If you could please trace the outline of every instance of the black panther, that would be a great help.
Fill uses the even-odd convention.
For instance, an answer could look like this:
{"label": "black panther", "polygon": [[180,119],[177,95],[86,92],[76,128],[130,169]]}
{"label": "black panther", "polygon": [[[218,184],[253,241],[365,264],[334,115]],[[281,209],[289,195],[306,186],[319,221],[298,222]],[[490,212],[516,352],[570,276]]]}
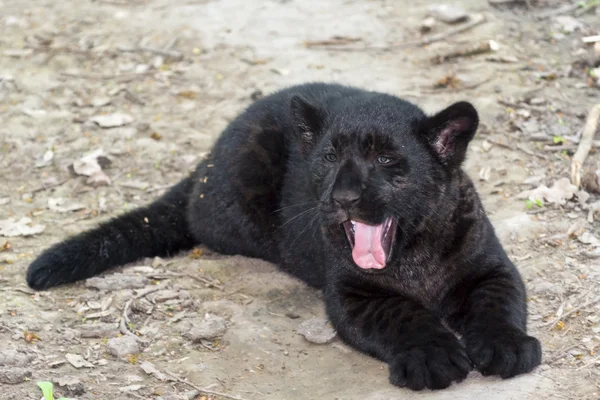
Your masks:
{"label": "black panther", "polygon": [[428,117],[419,107],[393,96],[334,84],[313,83],[288,88],[263,98],[252,104],[225,129],[207,158],[198,165],[195,171],[151,204],[132,211],[47,249],[29,267],[26,280],[34,290],[89,278],[108,269],[146,257],[172,255],[201,243],[222,254],[236,254],[265,259],[310,285],[323,290],[328,316],[343,340],[356,349],[388,363],[391,384],[416,390],[444,388],[464,379],[473,366],[483,374],[508,378],[531,371],[541,360],[541,343],[526,333],[526,292],[522,279],[499,242],[472,182],[460,167],[479,123],[477,110],[468,102],[458,102]]}

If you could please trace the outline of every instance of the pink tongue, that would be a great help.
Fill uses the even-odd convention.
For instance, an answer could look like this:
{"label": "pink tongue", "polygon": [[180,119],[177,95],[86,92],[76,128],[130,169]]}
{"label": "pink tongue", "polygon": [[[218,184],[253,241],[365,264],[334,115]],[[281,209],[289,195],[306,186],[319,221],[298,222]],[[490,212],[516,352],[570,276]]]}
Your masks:
{"label": "pink tongue", "polygon": [[354,227],[355,231],[354,236],[354,247],[352,252],[353,260],[360,268],[367,269],[384,269],[386,262],[386,256],[382,244],[383,224],[375,226],[368,225],[356,222]]}

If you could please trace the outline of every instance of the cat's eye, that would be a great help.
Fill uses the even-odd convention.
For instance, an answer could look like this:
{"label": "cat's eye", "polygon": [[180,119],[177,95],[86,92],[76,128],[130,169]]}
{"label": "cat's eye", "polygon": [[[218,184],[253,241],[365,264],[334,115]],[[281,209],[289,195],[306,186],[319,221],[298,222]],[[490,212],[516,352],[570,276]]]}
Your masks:
{"label": "cat's eye", "polygon": [[378,156],[376,160],[378,164],[388,164],[393,160],[390,157],[382,156]]}
{"label": "cat's eye", "polygon": [[325,160],[329,161],[330,162],[334,162],[338,159],[337,158],[336,154],[332,153],[328,153],[324,155]]}

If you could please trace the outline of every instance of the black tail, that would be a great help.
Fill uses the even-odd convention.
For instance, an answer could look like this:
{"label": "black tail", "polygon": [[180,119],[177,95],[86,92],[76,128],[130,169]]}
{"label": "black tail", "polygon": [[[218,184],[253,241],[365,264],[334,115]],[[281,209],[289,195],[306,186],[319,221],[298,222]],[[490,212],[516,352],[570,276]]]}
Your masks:
{"label": "black tail", "polygon": [[27,273],[27,282],[32,289],[46,289],[60,284],[72,282],[92,277],[112,267],[132,262],[145,257],[166,256],[191,247],[195,244],[188,227],[186,216],[187,204],[193,185],[192,178],[188,177],[175,186],[159,199],[147,206],[137,209],[111,220],[92,230],[79,234],[44,251],[29,267]]}

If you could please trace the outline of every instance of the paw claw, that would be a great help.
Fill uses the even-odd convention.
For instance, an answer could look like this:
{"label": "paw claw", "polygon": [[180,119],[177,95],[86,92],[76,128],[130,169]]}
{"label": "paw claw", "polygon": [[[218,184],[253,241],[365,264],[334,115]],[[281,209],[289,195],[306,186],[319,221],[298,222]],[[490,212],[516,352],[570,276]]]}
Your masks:
{"label": "paw claw", "polygon": [[511,378],[517,375],[529,372],[541,363],[541,346],[539,342],[535,337],[527,336],[524,332],[511,328],[509,329],[499,329],[495,331],[500,333],[489,333],[485,334],[477,333],[469,335],[467,342],[467,352],[476,368],[485,376],[497,375],[504,379]]}
{"label": "paw claw", "polygon": [[451,340],[435,341],[404,351],[394,357],[390,364],[390,382],[396,386],[405,387],[418,391],[427,388],[432,390],[443,389],[449,386],[454,382],[459,382],[465,379],[471,369],[471,364],[464,349],[453,336]]}

